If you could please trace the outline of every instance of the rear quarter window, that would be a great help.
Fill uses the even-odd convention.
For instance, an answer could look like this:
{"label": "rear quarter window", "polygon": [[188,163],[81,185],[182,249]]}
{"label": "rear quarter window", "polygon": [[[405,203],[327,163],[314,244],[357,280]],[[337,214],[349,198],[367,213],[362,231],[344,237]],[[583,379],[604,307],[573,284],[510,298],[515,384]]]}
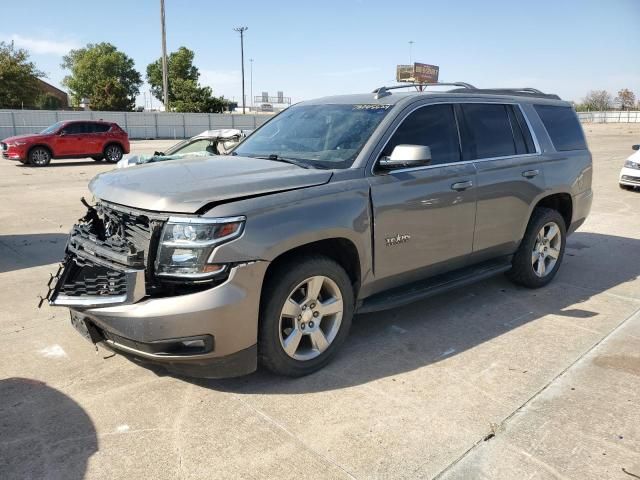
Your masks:
{"label": "rear quarter window", "polygon": [[533,105],[536,111],[540,117],[545,127],[556,150],[561,151],[582,150],[587,148],[583,132],[576,114],[571,107],[548,105]]}

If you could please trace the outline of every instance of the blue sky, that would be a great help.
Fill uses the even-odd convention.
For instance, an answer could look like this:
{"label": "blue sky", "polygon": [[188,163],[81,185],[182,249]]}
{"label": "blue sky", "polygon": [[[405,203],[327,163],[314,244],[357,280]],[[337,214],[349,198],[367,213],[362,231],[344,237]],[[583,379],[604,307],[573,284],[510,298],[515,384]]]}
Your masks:
{"label": "blue sky", "polygon": [[[241,24],[249,27],[245,38],[246,84],[249,95],[249,58],[254,58],[253,81],[254,96],[265,90],[273,95],[281,89],[295,101],[332,94],[369,91],[378,86],[394,83],[396,64],[409,62],[409,40],[414,40],[412,60],[440,65],[440,81],[466,81],[480,87],[531,86],[579,101],[589,89],[605,89],[614,94],[621,88],[631,88],[640,98],[640,0],[554,0],[518,1],[514,0],[454,1],[405,0],[401,2],[357,0],[220,2],[200,0],[166,0],[168,51],[183,45],[195,51],[202,83],[210,85],[216,94],[240,100],[239,35],[231,29]],[[4,0],[0,14],[0,34],[0,40],[11,41],[31,51],[33,60],[46,72],[52,84],[59,85],[65,73],[60,67],[61,57],[68,49],[92,42],[109,41],[133,58],[143,76],[147,64],[160,56],[159,0],[62,1]]]}

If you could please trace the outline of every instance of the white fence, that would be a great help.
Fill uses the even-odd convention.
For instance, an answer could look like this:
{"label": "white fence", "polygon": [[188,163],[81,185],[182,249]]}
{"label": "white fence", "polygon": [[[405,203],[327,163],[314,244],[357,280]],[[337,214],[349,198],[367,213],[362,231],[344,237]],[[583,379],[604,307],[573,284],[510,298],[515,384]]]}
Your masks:
{"label": "white fence", "polygon": [[601,111],[597,112],[576,112],[582,124],[583,123],[640,123],[640,111]]}
{"label": "white fence", "polygon": [[55,122],[66,120],[103,120],[117,123],[127,132],[132,139],[149,138],[149,139],[162,138],[179,139],[192,137],[206,130],[225,128],[232,128],[252,130],[261,125],[269,119],[271,115],[239,114],[176,113],[154,112],[112,112],[90,111],[58,111],[36,110],[0,110],[0,139],[15,135],[32,133],[41,131]]}

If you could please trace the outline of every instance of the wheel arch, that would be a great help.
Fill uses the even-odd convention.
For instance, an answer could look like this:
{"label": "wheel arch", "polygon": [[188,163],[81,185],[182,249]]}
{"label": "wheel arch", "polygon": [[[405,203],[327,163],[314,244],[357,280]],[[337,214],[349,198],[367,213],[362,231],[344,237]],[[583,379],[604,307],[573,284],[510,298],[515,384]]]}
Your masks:
{"label": "wheel arch", "polygon": [[564,219],[567,232],[569,232],[572,222],[574,205],[573,204],[573,198],[569,192],[562,191],[552,193],[543,195],[534,202],[533,202],[526,220],[521,229],[521,238],[522,238],[531,219],[534,211],[539,207],[550,208],[559,212]]}
{"label": "wheel arch", "polygon": [[344,237],[332,237],[311,242],[297,246],[281,253],[271,261],[265,273],[263,283],[262,291],[264,292],[264,285],[271,281],[274,273],[280,265],[298,258],[304,258],[305,256],[316,255],[324,256],[333,260],[341,266],[346,272],[350,279],[354,289],[354,297],[356,297],[361,285],[362,277],[360,259],[358,249],[353,241]]}
{"label": "wheel arch", "polygon": [[52,159],[56,158],[55,157],[55,153],[51,147],[52,146],[42,143],[37,143],[35,144],[30,146],[27,151],[27,159],[28,159],[32,151],[36,148],[43,148],[47,150],[50,154]]}

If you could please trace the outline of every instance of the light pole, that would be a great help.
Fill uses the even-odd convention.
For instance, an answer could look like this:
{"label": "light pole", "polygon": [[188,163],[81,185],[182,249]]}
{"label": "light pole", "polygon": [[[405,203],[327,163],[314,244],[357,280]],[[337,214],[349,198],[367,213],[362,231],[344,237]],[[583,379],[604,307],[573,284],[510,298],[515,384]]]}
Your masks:
{"label": "light pole", "polygon": [[166,41],[165,14],[164,0],[160,0],[161,12],[161,19],[162,41],[162,65],[163,87],[163,95],[164,101],[165,111],[169,111],[168,90],[168,66],[167,62]]}
{"label": "light pole", "polygon": [[250,60],[250,97],[251,107],[250,111],[253,111],[254,103],[253,105],[254,100],[253,93],[253,64],[254,60],[252,57]]}
{"label": "light pole", "polygon": [[233,30],[240,33],[241,43],[241,61],[242,83],[242,106],[243,114],[245,114],[245,92],[244,69],[244,61],[243,40],[243,36],[245,31],[249,28],[243,25],[242,27],[237,27]]}
{"label": "light pole", "polygon": [[412,49],[414,43],[416,43],[412,40],[408,41],[409,45],[410,62],[409,62],[411,66],[412,64]]}

